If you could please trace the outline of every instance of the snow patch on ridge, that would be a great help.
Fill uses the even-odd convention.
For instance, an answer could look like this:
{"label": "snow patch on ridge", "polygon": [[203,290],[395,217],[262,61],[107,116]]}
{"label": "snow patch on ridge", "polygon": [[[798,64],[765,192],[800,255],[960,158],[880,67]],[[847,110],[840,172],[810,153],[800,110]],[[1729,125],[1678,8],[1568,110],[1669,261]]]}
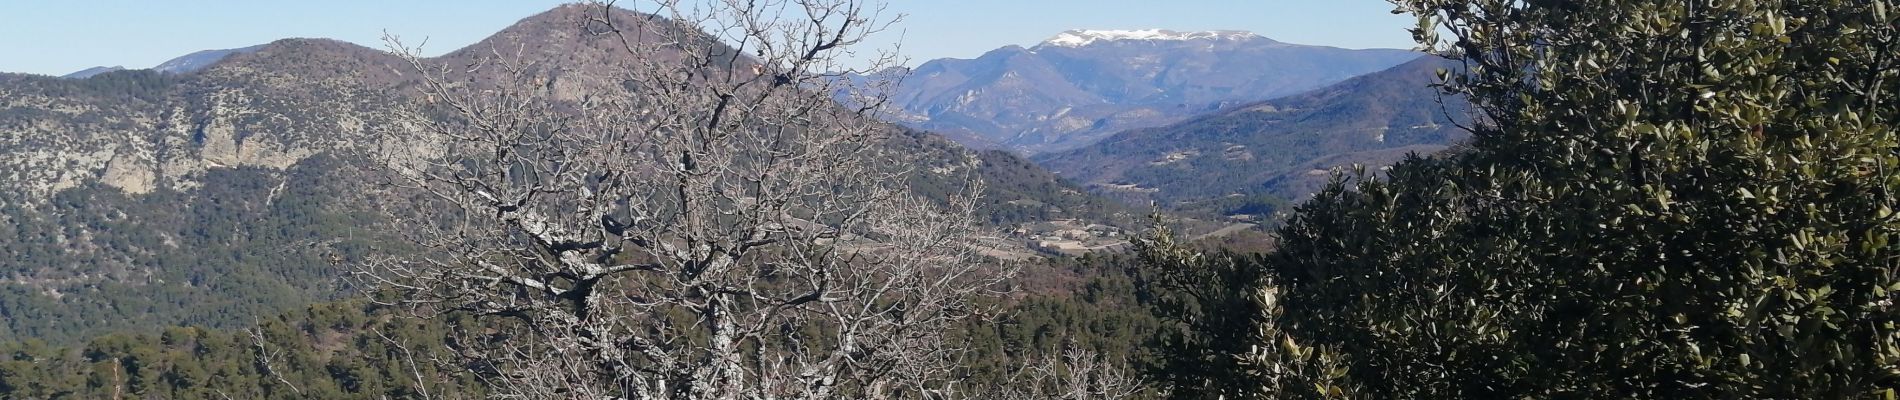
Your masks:
{"label": "snow patch on ridge", "polygon": [[1163,40],[1172,41],[1199,40],[1238,40],[1265,39],[1261,36],[1245,31],[1222,30],[1216,31],[1183,32],[1160,29],[1128,30],[1082,30],[1078,29],[1063,32],[1043,42],[1042,45],[1070,47],[1079,47],[1089,45],[1099,41],[1115,41],[1132,40],[1155,41]]}

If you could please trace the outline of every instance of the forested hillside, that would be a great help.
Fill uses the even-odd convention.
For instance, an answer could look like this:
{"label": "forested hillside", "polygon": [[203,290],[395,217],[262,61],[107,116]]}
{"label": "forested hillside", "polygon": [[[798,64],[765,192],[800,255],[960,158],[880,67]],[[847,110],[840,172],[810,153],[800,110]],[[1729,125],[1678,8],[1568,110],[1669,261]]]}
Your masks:
{"label": "forested hillside", "polygon": [[[478,398],[490,394],[483,386],[484,375],[463,373],[448,345],[470,341],[479,322],[471,317],[424,321],[407,317],[399,310],[351,301],[320,304],[233,324],[233,328],[172,327],[148,332],[99,335],[76,343],[31,338],[0,344],[0,393],[15,398],[80,398],[151,397],[181,399],[218,399],[227,398],[284,399]],[[1146,347],[1161,322],[1145,310],[1129,273],[1134,260],[1122,256],[1059,261],[1031,267],[1018,298],[1004,300],[1005,313],[958,327],[955,341],[973,351],[965,361],[968,373],[957,388],[975,394],[996,395],[1036,373],[1026,368],[1045,359],[1060,359],[1065,352],[1086,352],[1102,368],[1160,368],[1158,355]]]}
{"label": "forested hillside", "polygon": [[373,252],[390,251],[380,217],[358,199],[343,194],[359,190],[360,182],[340,175],[348,170],[336,159],[315,156],[281,172],[254,167],[209,170],[200,188],[183,192],[164,189],[136,196],[95,182],[61,191],[47,202],[28,209],[17,205],[0,210],[11,223],[0,227],[0,256],[9,260],[0,276],[0,313],[8,337],[71,345],[101,334],[169,325],[236,327],[334,297],[339,291],[339,263],[357,262]]}

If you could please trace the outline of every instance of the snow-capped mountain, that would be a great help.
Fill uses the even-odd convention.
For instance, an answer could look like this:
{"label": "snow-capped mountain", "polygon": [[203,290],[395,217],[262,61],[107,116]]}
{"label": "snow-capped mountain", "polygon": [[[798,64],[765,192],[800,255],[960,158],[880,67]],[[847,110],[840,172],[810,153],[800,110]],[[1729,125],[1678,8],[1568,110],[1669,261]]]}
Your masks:
{"label": "snow-capped mountain", "polygon": [[1086,46],[1099,41],[1176,41],[1199,40],[1248,40],[1267,39],[1251,32],[1226,30],[1218,31],[1181,32],[1159,29],[1147,29],[1145,30],[1068,30],[1041,43],[1042,46],[1058,46],[1075,47]]}
{"label": "snow-capped mountain", "polygon": [[1003,147],[1026,153],[1058,151],[1088,145],[1120,130],[1163,125],[1230,106],[1298,93],[1395,66],[1421,56],[1413,51],[1385,49],[1357,50],[1283,43],[1244,31],[1187,32],[1145,28],[1141,30],[1069,30],[1031,47],[1006,46],[973,59],[937,59],[918,65],[894,92],[895,120],[917,128],[939,132],[974,147]]}

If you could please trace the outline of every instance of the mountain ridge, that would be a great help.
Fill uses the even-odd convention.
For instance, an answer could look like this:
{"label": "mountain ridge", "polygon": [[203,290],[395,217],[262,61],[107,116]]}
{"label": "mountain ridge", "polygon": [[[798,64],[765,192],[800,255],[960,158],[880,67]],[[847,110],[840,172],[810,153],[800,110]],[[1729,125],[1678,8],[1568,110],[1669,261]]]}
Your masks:
{"label": "mountain ridge", "polygon": [[1084,29],[1071,29],[1058,34],[1038,44],[1037,47],[1046,46],[1083,47],[1102,41],[1110,42],[1117,41],[1162,41],[1221,40],[1272,40],[1249,31],[1235,30],[1179,31],[1162,29],[1114,30]]}
{"label": "mountain ridge", "polygon": [[[267,45],[261,44],[239,48],[203,50],[170,59],[152,67],[142,69],[171,74],[188,74],[204,69],[232,55],[251,52]],[[122,66],[96,66],[59,76],[60,78],[79,79],[85,79],[103,73],[129,69]]]}
{"label": "mountain ridge", "polygon": [[1268,194],[1290,198],[1302,198],[1330,178],[1334,168],[1358,163],[1377,168],[1412,152],[1428,154],[1449,147],[1467,136],[1457,125],[1470,120],[1462,100],[1441,98],[1432,86],[1439,70],[1456,67],[1442,58],[1431,56],[1300,94],[1241,105],[1167,125],[1121,132],[1087,147],[1032,157],[1042,166],[1095,190],[1133,201],[1157,200],[1167,204],[1237,195]]}
{"label": "mountain ridge", "polygon": [[96,66],[59,76],[60,78],[77,79],[82,79],[109,72],[127,70],[122,66]]}
{"label": "mountain ridge", "polygon": [[1283,43],[1236,30],[1221,34],[1154,30],[1120,31],[1071,30],[1035,47],[1005,46],[971,59],[942,58],[918,64],[892,93],[890,119],[914,128],[937,132],[974,147],[1004,148],[1027,154],[1061,151],[1080,147],[1122,130],[1162,125],[1232,106],[1296,93],[1410,61],[1422,55],[1408,50],[1384,49],[1353,50]]}

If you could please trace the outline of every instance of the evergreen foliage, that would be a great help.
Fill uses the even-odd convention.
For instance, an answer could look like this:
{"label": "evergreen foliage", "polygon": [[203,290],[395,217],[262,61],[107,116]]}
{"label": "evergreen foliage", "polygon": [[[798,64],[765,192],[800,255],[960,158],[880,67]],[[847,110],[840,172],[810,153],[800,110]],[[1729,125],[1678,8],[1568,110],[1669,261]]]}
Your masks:
{"label": "evergreen foliage", "polygon": [[0,206],[0,219],[14,222],[0,231],[0,287],[0,337],[43,340],[60,345],[75,344],[93,337],[116,332],[153,332],[159,327],[181,325],[236,327],[255,323],[255,318],[278,315],[340,294],[335,278],[340,272],[333,263],[357,259],[371,252],[378,220],[357,208],[345,208],[351,183],[340,176],[337,159],[317,156],[285,172],[254,168],[209,170],[201,187],[185,192],[164,189],[142,196],[95,184],[59,192],[44,209]]}
{"label": "evergreen foliage", "polygon": [[[173,327],[147,332],[111,333],[73,345],[30,338],[0,345],[0,398],[170,398],[174,399],[275,398],[373,399],[378,398],[424,398],[472,398],[486,396],[482,367],[457,358],[450,346],[469,345],[470,333],[483,332],[496,321],[471,318],[417,319],[356,300],[324,304],[231,328]],[[1133,280],[1119,266],[1132,265],[1125,256],[1055,260],[1030,267],[1040,279],[1002,307],[1006,311],[988,320],[967,322],[954,336],[974,351],[963,363],[969,372],[960,385],[967,393],[997,393],[1023,383],[1026,364],[1071,349],[1085,350],[1114,365],[1154,363],[1146,344],[1157,329],[1157,319],[1139,307]]]}
{"label": "evergreen foliage", "polygon": [[60,347],[36,340],[0,345],[0,398],[45,399],[67,398],[274,399],[356,399],[445,397],[466,398],[482,396],[483,389],[476,377],[443,367],[436,355],[456,330],[467,328],[467,322],[394,318],[387,310],[351,302],[319,305],[266,320],[243,330],[221,330],[192,327],[170,327],[159,333],[119,333],[97,337],[82,346]]}
{"label": "evergreen foliage", "polygon": [[1421,17],[1417,37],[1462,61],[1467,73],[1445,74],[1447,93],[1467,96],[1485,116],[1468,148],[1436,159],[1412,158],[1394,166],[1381,181],[1359,172],[1356,185],[1340,180],[1301,207],[1280,232],[1280,248],[1259,264],[1263,277],[1252,284],[1271,294],[1242,309],[1264,316],[1260,331],[1288,334],[1253,338],[1256,348],[1279,348],[1276,362],[1256,364],[1255,371],[1318,370],[1309,389],[1280,390],[1253,380],[1227,383],[1263,387],[1256,395],[1294,397],[1471,398],[1893,398],[1900,385],[1900,241],[1892,187],[1900,182],[1900,143],[1893,128],[1900,109],[1892,94],[1900,84],[1900,14],[1883,0],[1712,1],[1641,3],[1613,1],[1403,0],[1396,3]]}

